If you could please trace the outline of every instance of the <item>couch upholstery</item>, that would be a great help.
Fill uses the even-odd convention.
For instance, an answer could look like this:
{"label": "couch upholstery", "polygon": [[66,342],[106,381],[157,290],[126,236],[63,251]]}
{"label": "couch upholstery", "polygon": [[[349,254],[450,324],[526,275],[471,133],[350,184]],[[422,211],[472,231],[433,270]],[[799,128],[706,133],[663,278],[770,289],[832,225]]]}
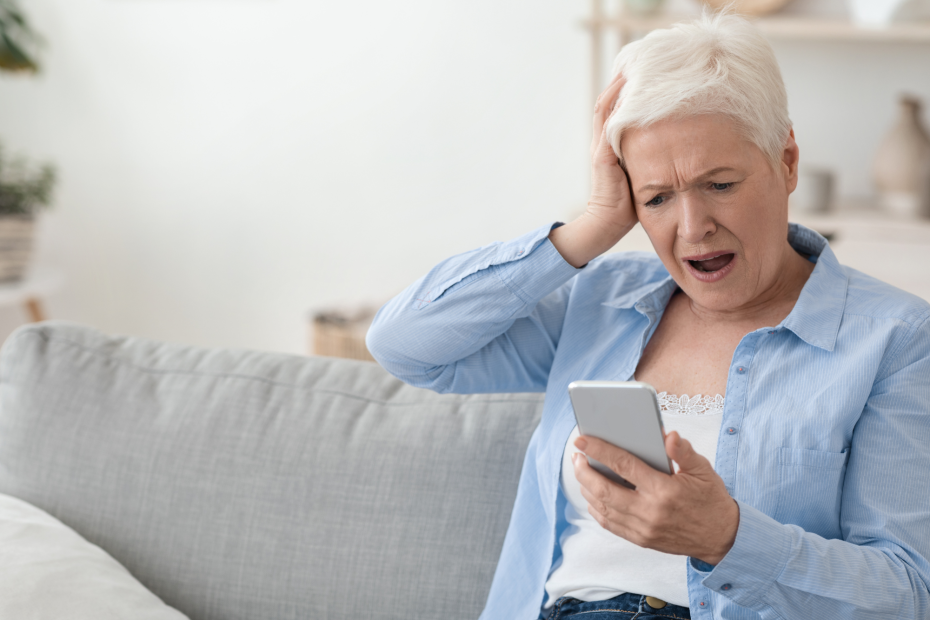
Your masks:
{"label": "couch upholstery", "polygon": [[22,328],[9,338],[0,355],[0,490],[43,508],[110,553],[155,594],[195,620],[282,619],[474,619],[483,607],[510,515],[524,452],[541,413],[542,395],[439,395],[402,384],[373,363],[223,349],[212,350],[108,335],[71,323],[45,323]]}

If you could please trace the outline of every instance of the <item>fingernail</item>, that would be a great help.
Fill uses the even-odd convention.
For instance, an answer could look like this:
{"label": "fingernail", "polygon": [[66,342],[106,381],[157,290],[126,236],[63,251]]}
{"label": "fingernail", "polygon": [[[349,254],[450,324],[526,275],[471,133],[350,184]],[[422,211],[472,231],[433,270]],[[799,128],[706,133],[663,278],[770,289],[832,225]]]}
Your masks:
{"label": "fingernail", "polygon": [[573,465],[577,465],[579,454],[580,453],[574,453],[571,458],[572,460]]}
{"label": "fingernail", "polygon": [[582,451],[586,448],[587,444],[586,440],[580,437],[576,439],[575,444],[576,448],[577,448]]}

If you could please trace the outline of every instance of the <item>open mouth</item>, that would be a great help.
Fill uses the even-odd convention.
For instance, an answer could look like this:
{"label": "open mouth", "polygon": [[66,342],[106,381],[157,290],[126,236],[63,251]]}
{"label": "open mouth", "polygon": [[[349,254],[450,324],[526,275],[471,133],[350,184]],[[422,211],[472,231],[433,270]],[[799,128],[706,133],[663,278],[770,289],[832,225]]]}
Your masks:
{"label": "open mouth", "polygon": [[688,262],[695,270],[706,273],[712,273],[720,270],[727,266],[734,258],[734,253],[725,253],[719,255],[700,260],[688,260]]}

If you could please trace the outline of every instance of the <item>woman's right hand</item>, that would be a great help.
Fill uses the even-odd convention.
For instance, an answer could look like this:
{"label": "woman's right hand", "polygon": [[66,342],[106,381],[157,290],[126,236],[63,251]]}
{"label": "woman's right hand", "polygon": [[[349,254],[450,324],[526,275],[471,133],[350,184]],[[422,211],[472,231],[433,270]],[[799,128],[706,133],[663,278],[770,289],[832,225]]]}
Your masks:
{"label": "woman's right hand", "polygon": [[587,208],[583,214],[571,222],[550,232],[549,239],[567,262],[576,267],[580,267],[611,248],[636,225],[637,219],[632,203],[627,177],[607,139],[605,128],[607,121],[614,109],[620,91],[625,83],[625,78],[619,73],[598,98],[594,111],[591,150],[592,178],[592,189]]}

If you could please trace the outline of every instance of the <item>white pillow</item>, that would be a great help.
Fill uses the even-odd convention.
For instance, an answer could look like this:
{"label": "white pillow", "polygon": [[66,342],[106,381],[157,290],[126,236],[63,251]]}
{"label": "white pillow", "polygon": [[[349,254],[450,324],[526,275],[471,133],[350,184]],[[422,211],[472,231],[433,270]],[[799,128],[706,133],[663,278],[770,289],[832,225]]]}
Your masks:
{"label": "white pillow", "polygon": [[0,494],[0,618],[22,620],[187,620],[186,616],[165,604],[138,581],[121,565],[98,546],[91,544],[74,531],[47,513],[17,498]]}

